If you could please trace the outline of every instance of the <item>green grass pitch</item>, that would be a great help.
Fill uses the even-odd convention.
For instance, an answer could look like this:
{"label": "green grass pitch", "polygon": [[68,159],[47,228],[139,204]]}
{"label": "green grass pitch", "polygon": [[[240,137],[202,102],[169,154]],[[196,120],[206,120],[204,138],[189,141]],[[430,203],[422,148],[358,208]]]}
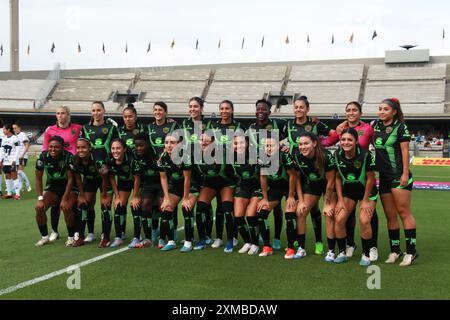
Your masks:
{"label": "green grass pitch", "polygon": [[[235,253],[225,254],[222,249],[207,249],[203,251],[182,254],[177,250],[165,253],[154,248],[129,250],[85,266],[81,268],[81,290],[69,290],[66,285],[69,274],[63,274],[4,295],[0,295],[0,299],[309,299],[450,299],[450,275],[448,271],[450,260],[448,253],[450,217],[448,209],[449,192],[413,190],[412,210],[418,224],[417,241],[420,256],[413,266],[407,268],[383,264],[389,251],[385,218],[380,203],[378,209],[380,220],[379,248],[380,258],[375,264],[381,269],[381,289],[368,290],[366,269],[358,265],[361,247],[358,228],[355,237],[358,247],[354,257],[347,263],[340,265],[329,264],[323,261],[324,256],[313,255],[313,236],[312,227],[308,217],[307,250],[309,255],[301,260],[287,261],[283,259],[284,251],[276,251],[272,257],[263,258]],[[64,248],[66,230],[62,216],[59,228],[62,238],[53,244],[38,248],[33,245],[40,237],[34,218],[35,195],[34,190],[30,193],[24,193],[21,201],[0,200],[0,290],[5,289],[118,249],[99,249],[94,244],[76,248]],[[450,181],[450,167],[412,167],[416,180],[429,181]],[[30,161],[26,170],[29,177],[33,177],[35,161]],[[129,215],[127,226],[128,241],[132,231],[132,221]],[[98,213],[96,223],[96,234],[97,240],[101,227]],[[325,225],[323,221],[323,236],[325,241]],[[282,243],[285,244],[284,223]],[[403,233],[401,247],[405,248]],[[179,231],[179,238],[183,238],[183,231]]]}

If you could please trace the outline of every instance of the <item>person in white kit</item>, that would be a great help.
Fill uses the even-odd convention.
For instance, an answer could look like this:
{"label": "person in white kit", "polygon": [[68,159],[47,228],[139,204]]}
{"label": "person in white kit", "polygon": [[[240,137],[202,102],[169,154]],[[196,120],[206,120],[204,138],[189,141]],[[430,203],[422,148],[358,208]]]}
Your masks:
{"label": "person in white kit", "polygon": [[5,178],[6,190],[6,194],[1,197],[4,199],[8,199],[13,198],[13,192],[15,189],[15,194],[14,199],[19,200],[20,198],[20,189],[19,182],[17,178],[17,166],[19,162],[19,140],[13,132],[13,128],[11,124],[5,124],[3,128],[3,134],[2,143],[0,151],[0,167],[2,167]]}
{"label": "person in white kit", "polygon": [[32,190],[29,179],[28,178],[24,171],[24,167],[27,165],[28,157],[28,150],[30,146],[30,142],[28,137],[26,133],[21,131],[21,127],[19,123],[13,123],[13,129],[15,134],[19,140],[19,161],[18,165],[19,165],[17,174],[20,185],[20,190],[24,189],[23,188],[23,184],[25,183],[26,190],[29,192]]}
{"label": "person in white kit", "polygon": [[[0,148],[1,150],[2,141],[4,135],[3,134],[3,128],[4,124],[2,119],[0,119]],[[0,166],[0,197],[3,196],[2,189],[3,173],[1,169],[1,163]],[[1,162],[1,157],[0,159],[0,164]],[[0,152],[1,154],[1,151]]]}

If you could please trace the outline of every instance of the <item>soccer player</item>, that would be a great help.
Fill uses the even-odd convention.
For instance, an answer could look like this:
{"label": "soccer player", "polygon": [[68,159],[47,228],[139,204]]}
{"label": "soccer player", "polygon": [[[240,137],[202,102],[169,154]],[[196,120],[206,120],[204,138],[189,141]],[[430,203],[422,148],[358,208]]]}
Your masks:
{"label": "soccer player", "polygon": [[[96,196],[97,190],[101,189],[102,229],[106,235],[110,235],[112,217],[111,212],[111,196],[107,194],[109,183],[107,180],[107,175],[101,175],[99,171],[99,162],[95,162],[92,153],[92,147],[89,140],[80,137],[77,142],[77,152],[73,159],[72,171],[74,172],[75,182],[78,189],[78,199],[77,203],[79,208],[76,219],[78,236],[76,233],[74,247],[84,245],[85,230],[88,219],[88,214],[89,210],[93,210],[96,202]],[[110,238],[103,237],[99,245],[101,248],[109,246]]]}
{"label": "soccer player", "polygon": [[[369,147],[373,140],[374,131],[371,125],[362,121],[361,119],[362,113],[362,106],[357,101],[353,101],[346,104],[345,113],[347,120],[338,125],[335,131],[331,131],[329,137],[321,141],[324,146],[330,146],[338,143],[343,130],[350,127],[355,129],[358,134],[358,146],[364,150],[369,150]],[[355,250],[356,246],[354,239],[355,226],[356,222],[356,207],[350,214],[346,226],[347,241],[346,252],[347,257],[351,258]],[[373,246],[370,250],[370,260],[375,262],[378,258],[377,242],[378,234],[378,216],[375,208],[375,210],[372,216],[371,225],[373,237]]]}
{"label": "soccer player", "polygon": [[123,110],[122,115],[124,124],[118,128],[118,132],[119,138],[123,140],[131,151],[134,151],[135,146],[134,143],[134,137],[138,134],[146,131],[146,129],[141,123],[137,122],[138,117],[137,112],[133,104],[129,103]]}
{"label": "soccer player", "polygon": [[157,164],[157,160],[160,156],[156,154],[150,143],[149,137],[147,133],[139,133],[134,138],[135,151],[134,156],[141,169],[141,181],[140,188],[142,203],[141,209],[142,215],[142,226],[145,237],[140,243],[133,246],[136,248],[148,248],[153,242],[156,247],[157,235],[153,238],[152,221],[152,204],[156,201],[160,206],[162,193],[161,192],[160,176]]}
{"label": "soccer player", "polygon": [[[295,193],[297,188],[298,176],[295,169],[295,165],[289,153],[281,152],[280,148],[280,144],[278,140],[269,136],[265,139],[264,148],[266,154],[268,158],[266,159],[261,158],[261,166],[260,177],[261,189],[263,197],[257,204],[257,214],[259,222],[259,229],[264,242],[264,246],[262,252],[258,255],[262,257],[268,256],[273,254],[273,250],[270,244],[270,232],[268,220],[268,215],[272,209],[281,204],[282,198],[286,196],[285,213],[287,224],[287,231],[289,244],[293,245],[294,240],[293,233],[295,228],[294,225],[296,206]],[[284,258],[294,258],[292,253],[288,248],[288,252]]]}
{"label": "soccer player", "polygon": [[[64,141],[64,149],[73,155],[76,153],[76,146],[77,140],[80,135],[82,129],[81,125],[72,123],[71,121],[70,108],[64,105],[56,108],[56,124],[45,128],[42,151],[47,151],[50,139],[54,136],[60,136]],[[52,242],[59,238],[58,231],[60,212],[59,204],[58,204],[50,208],[51,226],[52,231],[50,234],[50,242]]]}
{"label": "soccer player", "polygon": [[[59,204],[64,214],[68,232],[68,239],[65,246],[72,246],[74,242],[75,219],[73,213],[77,198],[76,194],[72,189],[73,185],[73,175],[70,169],[72,162],[72,155],[68,152],[64,150],[64,140],[58,136],[54,136],[49,139],[48,150],[41,153],[36,163],[36,191],[38,195],[38,200],[36,206],[36,221],[42,237],[35,245],[42,246],[50,242],[48,233],[46,211],[52,206]],[[46,185],[43,189],[43,181],[44,171],[46,175]]]}
{"label": "soccer player", "polygon": [[[1,148],[0,153],[0,168],[1,166],[5,175],[6,194],[1,197],[4,199],[10,199],[14,197],[14,199],[19,200],[20,198],[20,183],[17,177],[17,169],[19,162],[19,151],[20,153],[19,145],[19,141],[18,136],[14,135],[13,126],[10,124],[5,124],[3,127],[3,135]],[[13,197],[13,192],[15,194]]]}
{"label": "soccer player", "polygon": [[334,217],[334,229],[339,250],[339,254],[333,262],[340,263],[345,262],[348,258],[345,252],[346,248],[346,221],[351,213],[355,208],[360,201],[359,218],[361,229],[361,237],[363,252],[360,262],[361,267],[370,265],[370,250],[376,246],[373,242],[371,222],[375,210],[378,191],[375,184],[375,156],[369,151],[359,147],[358,142],[358,133],[354,128],[348,127],[342,131],[340,139],[340,148],[334,153],[337,171],[336,178],[336,187],[338,202],[335,208]]}
{"label": "soccer player", "polygon": [[201,138],[202,157],[201,161],[196,160],[192,165],[192,171],[196,177],[202,177],[200,192],[198,197],[196,215],[197,226],[199,235],[199,242],[195,249],[200,250],[205,248],[206,231],[205,218],[208,212],[213,198],[219,195],[218,199],[217,206],[221,208],[220,212],[224,215],[226,228],[227,240],[224,252],[229,253],[233,251],[234,226],[233,215],[233,203],[235,182],[233,178],[234,174],[231,164],[225,163],[223,156],[217,153],[217,148],[223,148],[213,142],[211,137],[206,133],[202,133]]}
{"label": "soccer player", "polygon": [[235,189],[234,200],[234,211],[235,223],[245,243],[238,252],[241,253],[247,253],[250,255],[256,255],[259,250],[258,228],[257,205],[262,196],[260,184],[260,172],[257,163],[250,163],[248,138],[243,135],[236,135],[233,140],[234,160],[233,168],[238,181]]}
{"label": "soccer player", "polygon": [[[94,161],[99,163],[95,166],[101,168],[100,173],[104,172],[104,165],[106,160],[109,159],[112,140],[118,138],[118,131],[114,124],[105,123],[105,108],[103,102],[99,101],[94,101],[91,106],[91,121],[82,127],[81,136],[89,140],[93,149],[92,152]],[[87,217],[88,234],[84,240],[86,242],[90,242],[94,241],[95,210],[88,210]]]}
{"label": "soccer player", "polygon": [[[291,155],[298,151],[299,141],[301,135],[305,132],[309,132],[319,137],[327,137],[334,132],[327,125],[320,121],[314,119],[308,115],[310,108],[310,102],[306,96],[300,96],[294,100],[294,118],[287,121],[286,129]],[[322,220],[319,206],[316,206],[311,209],[311,220],[313,225],[315,237],[315,254],[322,254],[324,251],[322,240]]]}
{"label": "soccer player", "polygon": [[335,246],[335,240],[333,224],[333,211],[336,203],[336,199],[334,191],[335,179],[335,167],[333,155],[328,151],[324,149],[318,137],[314,134],[310,132],[305,132],[300,136],[299,143],[299,152],[294,152],[294,158],[297,168],[300,173],[301,188],[304,200],[300,199],[297,208],[297,236],[298,248],[294,258],[303,258],[307,254],[305,245],[306,233],[306,217],[312,208],[317,205],[322,195],[324,194],[324,204],[323,213],[326,217],[327,239],[329,250],[333,251]]}
{"label": "soccer player", "polygon": [[[247,133],[249,137],[250,147],[260,150],[264,150],[264,142],[260,137],[260,133],[265,130],[269,132],[275,130],[278,134],[280,141],[286,138],[286,122],[281,119],[271,119],[270,117],[272,104],[268,101],[264,99],[260,99],[255,102],[256,110],[255,114],[256,118],[255,123],[251,124],[247,130]],[[274,213],[274,238],[272,246],[272,249],[278,250],[281,249],[281,244],[280,240],[283,221],[283,214],[280,204],[273,209]]]}
{"label": "soccer player", "polygon": [[[140,243],[141,223],[141,213],[140,208],[141,204],[140,189],[140,169],[138,161],[135,160],[132,154],[128,149],[125,142],[121,138],[112,139],[111,146],[111,156],[106,163],[106,165],[110,179],[110,184],[114,194],[114,222],[116,237],[109,247],[120,247],[123,243],[124,223],[128,201],[132,191],[133,191],[130,203],[134,224],[134,237],[128,247],[134,247]],[[104,234],[105,237],[110,235]]]}
{"label": "soccer player", "polygon": [[373,124],[374,130],[374,143],[376,154],[376,165],[379,171],[379,176],[380,180],[379,187],[380,195],[387,221],[389,234],[391,252],[386,262],[390,264],[395,263],[402,254],[400,247],[400,228],[397,216],[399,215],[403,223],[406,241],[406,254],[399,266],[407,266],[411,265],[418,255],[416,251],[416,225],[415,220],[411,212],[411,192],[413,185],[413,179],[412,174],[409,169],[409,142],[411,138],[407,127],[404,122],[403,113],[398,99],[394,98],[382,100],[378,113],[379,119]]}
{"label": "soccer player", "polygon": [[[166,135],[179,128],[178,124],[174,120],[167,118],[168,114],[168,107],[166,103],[162,101],[158,101],[154,103],[153,112],[155,120],[148,125],[147,128],[153,153],[159,158],[164,152],[164,144]],[[152,206],[152,241],[155,246],[158,240],[159,230],[160,208],[160,204]],[[165,240],[160,238],[159,243],[161,246],[165,246]],[[159,173],[157,175],[157,184],[160,184]],[[162,197],[162,194],[158,195]]]}
{"label": "soccer player", "polygon": [[[3,174],[1,164],[1,160],[0,162],[0,197],[2,197],[3,196],[2,189]],[[4,124],[2,119],[0,119],[0,148],[1,148],[3,136],[3,128]]]}
{"label": "soccer player", "polygon": [[185,222],[185,241],[180,252],[189,252],[193,250],[194,227],[194,221],[193,211],[198,192],[198,186],[193,180],[191,183],[191,167],[189,155],[183,159],[175,159],[179,156],[180,142],[180,137],[173,133],[168,133],[165,138],[165,151],[158,162],[163,193],[163,199],[161,207],[160,238],[168,238],[167,244],[160,248],[163,251],[169,251],[176,248],[176,244],[174,240],[174,222],[173,224],[174,213],[177,209],[177,206],[181,201],[183,214]]}
{"label": "soccer player", "polygon": [[28,137],[26,133],[22,132],[20,124],[16,122],[13,126],[14,133],[18,137],[19,141],[19,162],[18,173],[17,171],[19,181],[20,189],[22,189],[24,182],[27,191],[30,192],[31,188],[30,182],[27,176],[23,170],[27,163],[28,159],[28,150],[30,146],[30,142]]}

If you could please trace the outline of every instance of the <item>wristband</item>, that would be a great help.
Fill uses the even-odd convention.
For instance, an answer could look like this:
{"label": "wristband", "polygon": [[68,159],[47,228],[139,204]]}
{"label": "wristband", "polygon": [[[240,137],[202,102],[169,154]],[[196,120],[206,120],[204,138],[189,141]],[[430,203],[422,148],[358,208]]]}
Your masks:
{"label": "wristband", "polygon": [[42,195],[40,196],[38,196],[38,201],[42,201],[44,198]]}

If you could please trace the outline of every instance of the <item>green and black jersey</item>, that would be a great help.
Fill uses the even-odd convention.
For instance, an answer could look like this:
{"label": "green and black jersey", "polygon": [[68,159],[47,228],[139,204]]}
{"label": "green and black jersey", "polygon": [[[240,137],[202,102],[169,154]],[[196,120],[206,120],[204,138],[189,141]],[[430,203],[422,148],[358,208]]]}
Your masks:
{"label": "green and black jersey", "polygon": [[117,177],[118,186],[123,183],[134,183],[134,175],[140,174],[140,167],[138,162],[131,154],[127,152],[124,156],[123,162],[118,165],[114,158],[109,158],[106,164],[108,168],[109,175]]}
{"label": "green and black jersey", "polygon": [[151,145],[155,153],[159,156],[164,152],[164,146],[165,138],[168,133],[172,132],[177,129],[179,129],[179,126],[176,121],[170,122],[166,121],[161,125],[157,125],[155,120],[148,125],[147,129],[149,136]]}
{"label": "green and black jersey", "polygon": [[[361,200],[364,196],[367,179],[367,172],[372,172],[376,170],[374,154],[367,150],[363,150],[359,147],[357,147],[355,156],[351,159],[347,159],[345,156],[345,152],[340,148],[334,153],[336,167],[341,179],[341,182],[344,196],[356,200]],[[376,196],[377,192],[375,184],[372,192],[371,197]]]}
{"label": "green and black jersey", "polygon": [[[181,127],[184,131],[185,143],[192,146],[193,145],[200,142],[200,136],[195,131],[197,121],[196,123],[191,119],[193,118],[187,118],[182,121]],[[212,124],[211,120],[206,119],[203,115],[200,121],[197,122],[201,124],[200,125],[201,133],[208,129],[212,128]]]}
{"label": "green and black jersey", "polygon": [[396,121],[386,127],[380,119],[373,124],[374,130],[374,143],[376,155],[376,166],[380,174],[380,180],[393,180],[398,179],[401,177],[403,170],[402,154],[401,150],[400,143],[410,141],[411,137],[406,124]]}
{"label": "green and black jersey", "polygon": [[235,163],[232,165],[234,172],[235,177],[237,177],[239,184],[242,184],[251,183],[256,180],[259,184],[260,174],[260,170],[258,165],[256,164],[249,164],[249,160],[247,157],[244,164]]}
{"label": "green and black jersey", "polygon": [[71,167],[71,168],[73,172],[81,175],[84,179],[84,181],[89,180],[101,179],[101,175],[100,175],[99,171],[101,168],[98,162],[95,162],[92,153],[87,164],[84,164],[82,160],[76,156],[73,157],[73,163]]}
{"label": "green and black jersey", "polygon": [[190,163],[181,162],[180,164],[175,164],[172,160],[170,156],[167,152],[164,152],[160,158],[157,162],[158,170],[167,174],[168,182],[170,184],[176,184],[183,183],[184,179],[184,171],[191,171],[192,167]]}
{"label": "green and black jersey", "polygon": [[287,121],[287,125],[286,127],[288,140],[291,154],[292,154],[293,150],[298,148],[300,136],[305,132],[309,132],[317,136],[329,136],[330,129],[327,125],[320,121],[316,122],[313,122],[311,117],[307,116],[306,122],[300,125],[296,123],[296,119],[291,119]]}
{"label": "green and black jersey", "polygon": [[266,163],[260,162],[260,169],[266,168],[270,168],[272,165],[277,171],[268,175],[267,176],[269,186],[274,186],[280,184],[286,185],[289,179],[287,172],[287,170],[295,168],[295,164],[290,154],[289,153],[278,151],[278,159],[276,159],[277,163],[270,162]]}
{"label": "green and black jersey", "polygon": [[302,155],[299,151],[295,151],[293,156],[297,169],[300,173],[302,188],[303,193],[307,193],[316,195],[320,196],[321,194],[325,192],[327,180],[325,173],[336,169],[334,157],[330,151],[326,150],[325,153],[325,160],[324,169],[321,174],[319,170],[316,166],[316,159],[312,158],[310,159]]}
{"label": "green and black jersey", "polygon": [[226,147],[231,147],[233,142],[231,136],[228,136],[227,131],[228,130],[235,132],[240,132],[244,133],[245,131],[242,124],[233,120],[230,124],[223,124],[222,125],[221,120],[219,120],[215,122],[211,122],[211,129],[213,130],[214,134],[214,139],[216,144]]}
{"label": "green and black jersey", "polygon": [[271,132],[277,129],[279,137],[279,141],[280,141],[286,138],[286,121],[281,119],[269,119],[268,123],[264,125],[259,125],[256,123],[251,124],[247,130],[247,134],[249,137],[249,141],[251,146],[256,146],[260,149],[262,149],[264,145],[264,135],[261,135],[261,130],[266,130]]}
{"label": "green and black jersey", "polygon": [[227,186],[234,186],[235,181],[234,176],[234,172],[233,168],[231,164],[226,164],[223,160],[222,163],[213,163],[209,164],[202,160],[201,162],[192,164],[192,169],[194,176],[198,179],[202,186],[206,186],[216,188],[221,188]]}
{"label": "green and black jersey", "polygon": [[160,184],[160,180],[159,169],[157,163],[157,159],[153,151],[149,154],[145,155],[141,157],[135,154],[134,156],[140,167],[141,185],[146,184]]}
{"label": "green and black jersey", "polygon": [[51,157],[47,151],[42,152],[36,162],[35,166],[36,170],[45,172],[46,180],[45,191],[50,191],[56,194],[60,197],[62,197],[65,191],[68,181],[68,172],[72,165],[72,154],[64,150],[63,150],[62,154],[56,159]]}
{"label": "green and black jersey", "polygon": [[131,130],[128,130],[125,125],[119,127],[118,131],[118,135],[120,139],[124,140],[126,144],[130,150],[134,151],[135,148],[134,139],[135,136],[140,133],[146,132],[146,128],[140,123],[136,123],[135,128]]}
{"label": "green and black jersey", "polygon": [[87,124],[82,127],[81,136],[89,140],[93,149],[93,154],[95,161],[100,162],[100,164],[104,164],[106,159],[108,159],[110,155],[111,144],[112,140],[119,137],[117,128],[110,124],[104,124],[99,126],[95,126],[91,124]]}

